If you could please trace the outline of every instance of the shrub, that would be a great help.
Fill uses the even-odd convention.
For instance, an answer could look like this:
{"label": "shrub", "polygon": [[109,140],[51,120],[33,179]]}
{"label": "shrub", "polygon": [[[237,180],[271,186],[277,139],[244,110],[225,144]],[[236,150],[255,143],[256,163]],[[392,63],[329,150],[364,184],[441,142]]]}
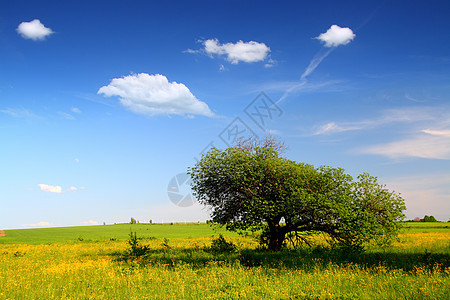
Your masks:
{"label": "shrub", "polygon": [[434,218],[436,217],[432,216],[425,215],[423,219],[420,220],[423,222],[439,222]]}
{"label": "shrub", "polygon": [[145,245],[141,245],[139,241],[139,237],[138,239],[135,231],[135,233],[131,232],[130,235],[130,239],[129,237],[128,243],[130,246],[129,250],[128,251],[129,255],[137,257],[145,255],[148,252],[149,248],[149,247]]}
{"label": "shrub", "polygon": [[213,240],[211,245],[210,248],[211,251],[217,253],[231,253],[236,251],[237,249],[236,245],[235,245],[231,242],[227,242],[223,236],[221,235],[219,235],[219,237]]}

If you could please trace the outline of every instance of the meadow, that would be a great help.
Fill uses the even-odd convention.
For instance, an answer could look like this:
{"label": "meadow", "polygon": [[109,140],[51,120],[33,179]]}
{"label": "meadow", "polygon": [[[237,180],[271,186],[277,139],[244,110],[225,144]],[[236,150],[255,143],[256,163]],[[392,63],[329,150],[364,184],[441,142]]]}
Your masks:
{"label": "meadow", "polygon": [[[0,238],[0,299],[450,299],[450,223],[405,223],[397,241],[387,248],[371,247],[364,253],[350,253],[328,248],[324,242],[324,237],[320,235],[314,237],[315,247],[302,246],[297,249],[288,248],[275,253],[259,249],[257,242],[251,236],[245,237],[212,228],[208,224],[126,224],[95,226],[37,229],[5,230],[5,236]],[[139,254],[130,251],[130,232],[136,232],[138,248],[147,250]],[[217,243],[220,233],[227,242]],[[232,243],[235,247],[227,248]]]}

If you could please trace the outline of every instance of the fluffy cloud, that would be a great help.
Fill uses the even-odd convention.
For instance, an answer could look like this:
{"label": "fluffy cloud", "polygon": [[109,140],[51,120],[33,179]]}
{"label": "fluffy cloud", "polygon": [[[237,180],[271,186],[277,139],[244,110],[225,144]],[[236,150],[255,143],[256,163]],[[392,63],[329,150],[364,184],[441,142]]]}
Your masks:
{"label": "fluffy cloud", "polygon": [[[205,53],[211,56],[216,55],[225,55],[227,60],[234,64],[238,64],[240,61],[248,63],[258,62],[263,61],[269,56],[270,48],[263,43],[259,43],[254,41],[246,42],[240,41],[233,43],[220,44],[218,39],[209,39],[203,42],[204,48]],[[270,58],[266,66],[271,66],[276,62]],[[188,50],[187,53],[197,53],[193,50]]]}
{"label": "fluffy cloud", "polygon": [[80,114],[82,113],[80,109],[76,107],[72,107],[71,110],[71,112],[75,113]]}
{"label": "fluffy cloud", "polygon": [[[75,192],[78,190],[82,190],[85,188],[83,187],[78,188],[73,186],[72,186],[66,190],[63,191],[61,186],[55,186],[44,184],[38,184],[39,187],[41,191],[55,193]],[[75,160],[78,164],[78,159],[76,159]]]}
{"label": "fluffy cloud", "polygon": [[135,113],[153,116],[156,115],[202,115],[210,117],[215,115],[210,109],[207,104],[197,99],[184,84],[175,82],[169,82],[165,76],[159,74],[151,75],[142,72],[141,74],[131,75],[120,78],[114,78],[109,85],[101,87],[98,91],[98,94],[103,94],[105,97],[118,96],[122,105],[131,111]]}
{"label": "fluffy cloud", "polygon": [[37,19],[34,20],[30,22],[23,22],[17,27],[17,31],[23,38],[27,39],[31,39],[36,41],[41,40],[43,40],[48,36],[54,33],[51,29],[46,27]]}
{"label": "fluffy cloud", "polygon": [[62,189],[61,186],[55,186],[44,184],[38,184],[38,185],[41,190],[41,191],[55,193],[62,193]]}
{"label": "fluffy cloud", "polygon": [[341,28],[340,26],[336,25],[332,25],[327,31],[327,32],[321,34],[315,39],[318,39],[324,42],[326,47],[336,47],[340,45],[345,45],[349,43],[353,40],[356,35],[355,35],[351,29],[347,27],[345,28]]}

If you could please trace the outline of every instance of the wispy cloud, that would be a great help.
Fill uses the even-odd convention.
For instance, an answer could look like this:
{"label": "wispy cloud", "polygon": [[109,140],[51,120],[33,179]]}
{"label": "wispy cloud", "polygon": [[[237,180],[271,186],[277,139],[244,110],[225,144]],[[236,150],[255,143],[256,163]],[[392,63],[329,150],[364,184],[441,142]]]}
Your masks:
{"label": "wispy cloud", "polygon": [[44,39],[54,33],[51,29],[46,27],[37,19],[34,20],[29,22],[23,22],[17,27],[17,31],[22,37],[26,39],[30,39],[35,41],[46,40]]}
{"label": "wispy cloud", "polygon": [[437,107],[425,107],[419,106],[415,107],[409,107],[386,110],[376,118],[350,122],[341,122],[331,121],[313,128],[312,135],[332,135],[352,131],[363,131],[368,135],[368,130],[372,130],[388,126],[391,133],[397,130],[394,125],[406,124],[408,128],[406,132],[404,125],[396,134],[402,136],[393,141],[377,144],[354,150],[352,153],[380,155],[395,159],[409,157],[413,157],[431,159],[450,159],[450,132],[449,109],[443,106]]}
{"label": "wispy cloud", "polygon": [[447,136],[428,134],[422,131],[422,133],[412,138],[379,145],[372,146],[365,148],[360,151],[362,153],[386,156],[390,158],[415,157],[420,158],[450,160],[450,140]]}
{"label": "wispy cloud", "polygon": [[422,132],[432,135],[436,136],[449,137],[450,139],[450,131],[449,129],[445,130],[440,130],[424,129],[426,130],[422,130]]}
{"label": "wispy cloud", "polygon": [[[342,80],[328,80],[326,81],[320,81],[316,82],[312,81],[306,81],[300,90],[303,92],[322,92],[339,91],[346,90],[350,87]],[[295,87],[297,87],[299,83],[298,81],[276,81],[272,82],[267,82],[260,84],[255,85],[250,89],[250,93],[254,93],[258,92],[262,90],[266,91],[283,92],[289,89],[293,92],[296,91]]]}
{"label": "wispy cloud", "polygon": [[331,121],[321,125],[315,126],[313,131],[313,135],[328,135],[348,131],[363,130],[372,129],[381,126],[394,123],[415,123],[425,121],[432,121],[432,123],[440,122],[444,117],[438,114],[444,110],[442,108],[426,107],[401,107],[403,108],[389,109],[381,113],[379,117],[372,119],[368,119],[356,121],[351,121],[341,122]]}
{"label": "wispy cloud", "polygon": [[182,52],[184,53],[186,53],[193,54],[199,53],[203,50],[195,50],[191,49],[187,49]]}
{"label": "wispy cloud", "polygon": [[303,80],[312,73],[327,56],[332,52],[334,48],[331,48],[324,52],[319,52],[310,62],[310,63],[301,76],[301,80]]}
{"label": "wispy cloud", "polygon": [[188,49],[183,52],[192,54],[199,53],[203,53],[212,57],[215,55],[220,56],[224,55],[228,61],[233,64],[237,64],[240,62],[251,63],[264,61],[267,59],[266,67],[272,67],[276,62],[269,57],[270,49],[266,44],[253,41],[248,42],[244,42],[241,40],[235,43],[229,43],[221,44],[218,39],[209,39],[202,42],[204,48],[199,50]]}
{"label": "wispy cloud", "polygon": [[20,226],[25,227],[44,227],[55,226],[51,223],[46,221],[42,221],[34,224],[23,224]]}
{"label": "wispy cloud", "polygon": [[121,104],[134,113],[152,116],[159,115],[202,115],[210,117],[216,116],[210,109],[206,103],[196,98],[184,84],[175,82],[169,82],[165,76],[159,74],[151,75],[142,72],[141,74],[131,75],[120,78],[114,78],[109,85],[101,87],[98,91],[98,94],[103,94],[105,97],[118,96]]}
{"label": "wispy cloud", "polygon": [[405,93],[405,98],[411,101],[416,102],[425,102],[424,100],[420,100],[415,98],[411,96],[407,93]]}
{"label": "wispy cloud", "polygon": [[71,110],[72,113],[81,114],[82,113],[80,109],[76,107],[72,107]]}
{"label": "wispy cloud", "polygon": [[80,222],[80,224],[87,225],[96,225],[100,224],[96,221],[90,220],[88,221]]}
{"label": "wispy cloud", "polygon": [[0,109],[0,112],[8,115],[15,118],[38,118],[38,116],[31,111],[27,109],[21,108],[7,108],[3,109]]}
{"label": "wispy cloud", "polygon": [[326,47],[331,49],[324,50],[322,48],[312,59],[302,74],[299,81],[294,85],[286,90],[280,98],[276,103],[279,103],[288,97],[291,93],[295,91],[304,89],[307,85],[307,77],[316,70],[316,69],[327,56],[337,47],[341,45],[345,45],[349,43],[354,39],[355,35],[350,28],[342,28],[337,25],[332,25],[328,31],[319,35],[316,39],[318,39],[324,42]]}
{"label": "wispy cloud", "polygon": [[356,150],[356,153],[367,154],[380,155],[395,159],[409,157],[432,159],[439,159],[450,160],[450,126],[449,111],[448,107],[439,106],[441,107],[424,107],[402,108],[386,111],[380,118],[358,122],[345,122],[341,125],[325,126],[320,127],[313,133],[318,134],[331,134],[344,131],[338,129],[342,128],[350,130],[367,130],[389,124],[391,133],[395,131],[395,127],[391,125],[397,123],[408,123],[409,130],[405,132],[405,128],[397,133],[403,136],[393,141],[378,144],[362,148]]}
{"label": "wispy cloud", "polygon": [[330,122],[316,128],[314,132],[313,131],[313,135],[317,135],[332,134],[343,132],[356,130],[360,130],[364,128],[366,124],[363,123],[357,124],[338,125],[336,122]]}
{"label": "wispy cloud", "polygon": [[270,58],[266,61],[268,62],[263,66],[266,68],[270,68],[275,66],[276,64],[277,66],[277,61]]}
{"label": "wispy cloud", "polygon": [[63,118],[67,120],[75,120],[75,117],[68,113],[62,112],[58,112],[59,115]]}

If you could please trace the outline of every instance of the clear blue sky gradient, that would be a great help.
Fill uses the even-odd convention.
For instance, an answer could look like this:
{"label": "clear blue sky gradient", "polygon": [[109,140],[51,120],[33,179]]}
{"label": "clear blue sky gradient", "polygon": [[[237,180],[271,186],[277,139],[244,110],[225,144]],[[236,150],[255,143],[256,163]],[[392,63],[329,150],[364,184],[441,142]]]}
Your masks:
{"label": "clear blue sky gradient", "polygon": [[[207,210],[197,205],[182,207],[173,203],[168,196],[168,185],[173,176],[185,171],[211,142],[219,148],[226,147],[227,130],[236,124],[261,136],[270,132],[284,141],[289,148],[287,158],[316,165],[329,165],[346,169],[353,177],[366,171],[403,195],[406,200],[408,219],[428,214],[446,222],[450,216],[450,34],[450,2],[441,1],[189,1],[1,1],[0,10],[0,229],[127,222],[132,217],[143,222],[203,221],[208,218]],[[207,104],[212,114],[190,113],[149,115],[126,106],[118,95],[107,96],[98,91],[120,77],[137,78],[138,74],[164,75],[170,83],[183,83],[197,101]],[[270,48],[263,59],[252,61],[241,59],[234,63],[228,59],[224,44],[234,45],[240,41],[247,43],[252,41]],[[350,28],[355,35],[354,39],[335,47],[327,47],[317,37],[333,25]],[[41,40],[25,39],[17,30],[20,23],[38,20],[54,32]],[[260,128],[246,113],[261,104],[261,91],[278,107]],[[223,53],[207,53],[204,41],[216,39]],[[168,106],[186,108],[182,98],[173,98]],[[46,190],[41,184],[62,189],[57,193]]]}

